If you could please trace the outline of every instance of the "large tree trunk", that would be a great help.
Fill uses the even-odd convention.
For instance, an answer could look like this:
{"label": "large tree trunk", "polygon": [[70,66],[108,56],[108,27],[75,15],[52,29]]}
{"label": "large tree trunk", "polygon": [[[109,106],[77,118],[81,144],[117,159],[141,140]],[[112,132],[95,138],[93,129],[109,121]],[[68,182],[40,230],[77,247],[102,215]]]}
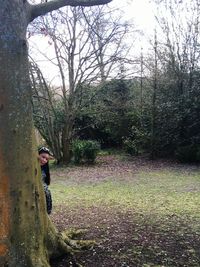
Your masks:
{"label": "large tree trunk", "polygon": [[[0,15],[1,20],[0,31],[0,126],[0,225],[0,245],[1,267],[7,264],[11,267],[22,266],[47,266],[47,255],[44,244],[44,234],[47,230],[47,219],[44,202],[44,196],[39,176],[36,159],[36,155],[33,151],[33,133],[31,107],[31,89],[29,85],[27,57],[27,47],[25,39],[27,21],[25,15],[21,13],[24,8],[23,1],[0,1],[1,6]],[[19,16],[23,20],[18,22]]]}
{"label": "large tree trunk", "polygon": [[[23,1],[0,1],[1,6],[0,13],[1,22],[0,29],[0,126],[0,225],[0,252],[1,260],[0,265],[12,267],[21,266],[48,266],[47,259],[47,255],[44,244],[44,237],[47,231],[48,220],[46,215],[44,201],[44,196],[41,182],[39,180],[39,175],[36,159],[36,155],[33,151],[33,133],[31,107],[31,89],[29,83],[27,57],[27,47],[25,39],[27,21],[25,15],[21,13],[24,8]],[[19,16],[23,21],[18,22]]]}
{"label": "large tree trunk", "polygon": [[58,252],[58,247],[65,252],[70,251],[64,241],[51,223],[47,214],[46,210],[44,194],[39,171],[35,149],[33,130],[31,102],[31,89],[28,74],[27,47],[25,38],[27,21],[25,5],[23,0],[1,0],[0,5],[0,86],[0,266],[19,267],[36,267],[49,266],[49,257]]}

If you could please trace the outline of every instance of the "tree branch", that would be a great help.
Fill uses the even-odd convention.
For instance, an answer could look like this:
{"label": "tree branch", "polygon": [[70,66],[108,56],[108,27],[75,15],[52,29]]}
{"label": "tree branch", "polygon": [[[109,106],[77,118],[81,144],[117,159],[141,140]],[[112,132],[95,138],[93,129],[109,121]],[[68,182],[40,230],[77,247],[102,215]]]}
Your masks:
{"label": "tree branch", "polygon": [[113,0],[52,0],[52,1],[35,5],[31,5],[31,11],[30,22],[39,16],[44,15],[47,13],[65,6],[88,6],[101,5],[106,4],[112,1]]}

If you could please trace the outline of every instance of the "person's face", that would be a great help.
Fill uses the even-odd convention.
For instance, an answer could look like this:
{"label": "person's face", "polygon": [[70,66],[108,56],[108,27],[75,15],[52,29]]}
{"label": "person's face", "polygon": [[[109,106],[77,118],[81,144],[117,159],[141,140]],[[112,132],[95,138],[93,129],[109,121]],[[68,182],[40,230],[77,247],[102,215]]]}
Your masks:
{"label": "person's face", "polygon": [[39,162],[41,166],[45,165],[49,160],[50,156],[48,153],[43,153],[39,154]]}

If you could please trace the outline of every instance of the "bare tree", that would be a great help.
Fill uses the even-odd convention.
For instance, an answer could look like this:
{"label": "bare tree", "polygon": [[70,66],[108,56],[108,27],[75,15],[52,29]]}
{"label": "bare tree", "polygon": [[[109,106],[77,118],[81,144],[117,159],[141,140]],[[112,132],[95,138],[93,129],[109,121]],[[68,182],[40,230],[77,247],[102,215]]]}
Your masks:
{"label": "bare tree", "polygon": [[[170,1],[161,1],[163,2],[159,7],[160,12],[157,15],[157,20],[161,30],[162,39],[160,42],[160,48],[163,50],[159,53],[162,64],[162,82],[164,87],[170,92],[172,96],[170,100],[176,113],[176,121],[176,130],[175,128],[177,144],[181,146],[189,143],[187,132],[189,133],[194,127],[194,123],[190,122],[192,113],[196,114],[196,107],[199,105],[194,96],[198,95],[199,87],[199,79],[198,81],[200,48],[199,50],[200,35],[199,29],[200,23],[199,19],[200,11],[199,0],[189,1],[191,0],[183,1],[172,0]],[[190,142],[196,142],[194,140]]]}
{"label": "bare tree", "polygon": [[[119,73],[119,66],[126,57],[130,48],[125,47],[124,40],[126,36],[129,32],[130,24],[122,22],[121,16],[117,10],[111,10],[100,8],[91,9],[87,11],[79,7],[69,8],[64,9],[58,13],[51,13],[48,17],[42,18],[35,23],[34,27],[36,32],[44,34],[49,41],[54,51],[51,61],[57,68],[59,73],[61,86],[60,93],[64,109],[64,118],[62,132],[62,162],[69,163],[71,157],[70,148],[73,135],[74,122],[76,117],[77,112],[81,110],[82,104],[81,97],[83,93],[82,90],[92,83],[101,84],[112,75],[113,76]],[[49,55],[44,56],[49,60]]]}
{"label": "bare tree", "polygon": [[60,115],[60,107],[58,107],[60,101],[57,101],[57,97],[56,90],[58,88],[52,88],[50,84],[48,84],[39,68],[36,63],[32,60],[30,64],[30,74],[33,91],[33,112],[34,120],[35,124],[41,135],[51,149],[55,158],[56,158],[58,163],[61,161],[62,157],[62,127],[62,119]]}
{"label": "bare tree", "polygon": [[154,46],[154,62],[153,81],[153,86],[152,99],[151,124],[151,158],[154,159],[155,157],[156,150],[155,145],[156,133],[155,135],[156,121],[156,102],[157,98],[158,82],[158,48],[157,33],[155,29]]}
{"label": "bare tree", "polygon": [[[200,38],[199,29],[200,22],[199,19],[200,11],[199,0],[192,1],[188,0],[183,2],[175,0],[169,1],[164,0],[160,6],[159,10],[161,10],[156,16],[159,27],[160,26],[162,38],[162,46],[163,50],[162,57],[163,67],[170,68],[172,73],[176,76],[177,82],[177,88],[180,95],[188,95],[192,87],[193,83],[193,76],[195,68],[199,65],[199,36]],[[189,77],[189,80],[184,78]]]}
{"label": "bare tree", "polygon": [[119,75],[120,71],[120,67],[125,64],[130,56],[129,52],[132,47],[134,40],[128,37],[130,32],[134,31],[134,27],[132,23],[123,19],[123,14],[119,10],[115,9],[110,9],[102,7],[98,7],[96,8],[92,8],[86,12],[84,10],[84,15],[89,27],[88,26],[88,31],[91,44],[94,50],[99,72],[98,77],[102,83],[103,82],[111,77],[113,78]]}

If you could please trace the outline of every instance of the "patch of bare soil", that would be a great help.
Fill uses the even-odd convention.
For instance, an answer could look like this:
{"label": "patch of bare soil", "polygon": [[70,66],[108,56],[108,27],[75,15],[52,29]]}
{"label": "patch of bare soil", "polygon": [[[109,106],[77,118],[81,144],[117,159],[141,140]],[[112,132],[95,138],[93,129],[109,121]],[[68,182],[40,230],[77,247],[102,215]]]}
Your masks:
{"label": "patch of bare soil", "polygon": [[[60,206],[58,211],[52,215],[54,222],[59,229],[63,230],[67,228],[80,229],[86,230],[83,239],[96,241],[96,245],[89,250],[76,254],[77,261],[86,267],[127,267],[168,266],[189,267],[200,266],[200,254],[199,250],[200,244],[200,236],[198,232],[194,232],[189,226],[189,222],[187,217],[183,218],[179,218],[175,216],[168,221],[165,217],[161,222],[160,220],[152,222],[150,216],[136,213],[132,210],[124,212],[117,210],[113,210],[108,207],[93,207],[82,209],[68,209]],[[68,257],[63,258],[51,263],[53,267],[63,267],[72,266]]]}

